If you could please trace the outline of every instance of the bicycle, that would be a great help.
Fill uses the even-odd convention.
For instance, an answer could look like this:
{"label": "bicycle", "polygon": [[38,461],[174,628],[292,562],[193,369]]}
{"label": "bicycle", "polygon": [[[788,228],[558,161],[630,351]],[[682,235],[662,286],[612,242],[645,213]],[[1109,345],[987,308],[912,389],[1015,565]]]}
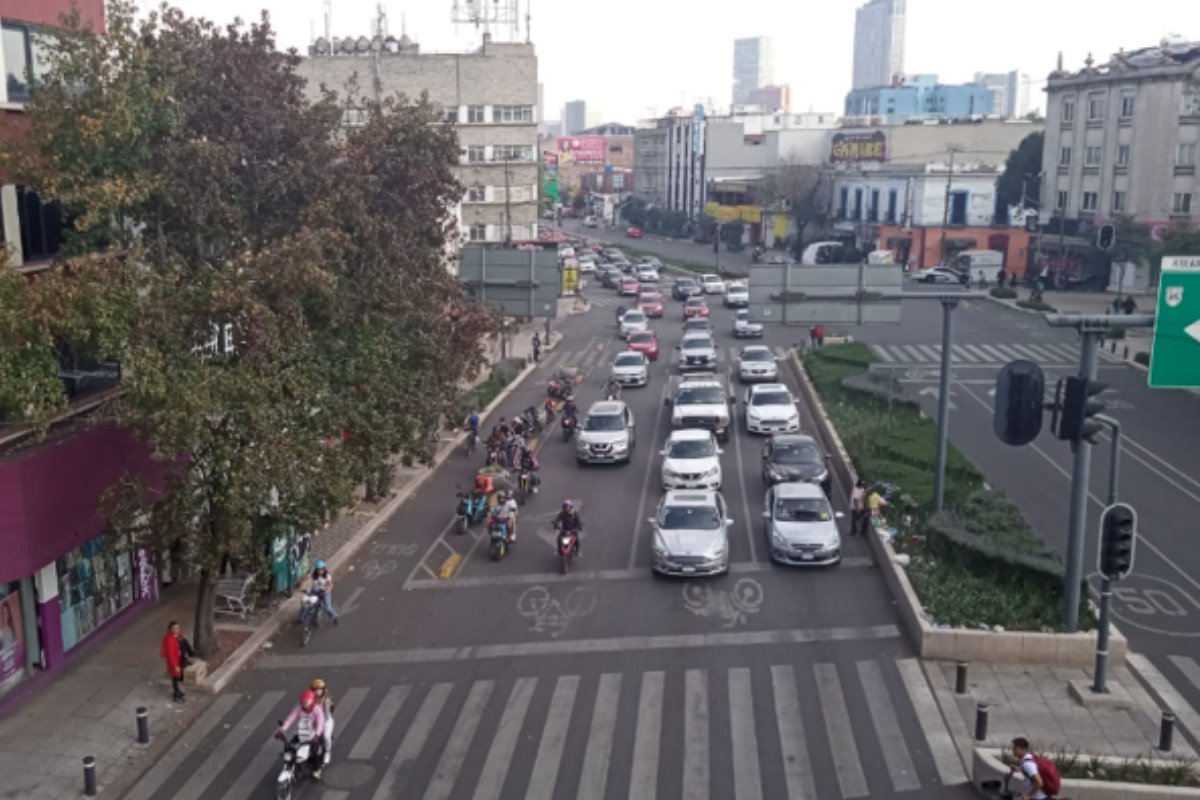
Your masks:
{"label": "bicycle", "polygon": [[465,455],[469,457],[474,454],[478,444],[478,431],[474,429],[469,429],[467,433],[466,440],[464,446]]}

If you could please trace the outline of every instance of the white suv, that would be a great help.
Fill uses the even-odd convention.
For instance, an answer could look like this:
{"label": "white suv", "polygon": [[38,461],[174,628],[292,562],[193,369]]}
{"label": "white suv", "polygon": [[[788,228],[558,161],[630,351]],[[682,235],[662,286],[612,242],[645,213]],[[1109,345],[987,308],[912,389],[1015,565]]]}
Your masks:
{"label": "white suv", "polygon": [[663,491],[675,489],[720,489],[722,484],[722,470],[719,457],[722,453],[712,432],[704,429],[681,429],[671,433],[664,448],[661,452],[664,458],[661,469]]}
{"label": "white suv", "polygon": [[708,274],[703,276],[701,284],[702,290],[705,294],[725,294],[726,290],[726,284],[718,275]]}
{"label": "white suv", "polygon": [[601,401],[593,404],[576,432],[576,458],[580,463],[606,463],[629,462],[635,441],[635,422],[632,412],[623,401]]}

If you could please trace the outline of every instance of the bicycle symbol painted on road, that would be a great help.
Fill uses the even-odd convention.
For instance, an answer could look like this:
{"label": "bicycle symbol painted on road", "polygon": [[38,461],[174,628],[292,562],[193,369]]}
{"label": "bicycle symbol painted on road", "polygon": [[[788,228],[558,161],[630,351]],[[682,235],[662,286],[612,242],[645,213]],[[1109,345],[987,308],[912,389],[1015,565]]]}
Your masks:
{"label": "bicycle symbol painted on road", "polygon": [[398,567],[398,563],[394,560],[390,560],[382,562],[373,559],[368,561],[362,566],[363,578],[367,581],[372,582],[385,575],[395,571]]}
{"label": "bicycle symbol painted on road", "polygon": [[549,633],[552,639],[561,636],[566,630],[573,619],[589,615],[595,610],[597,599],[591,589],[581,586],[574,588],[560,601],[544,586],[538,585],[527,588],[517,600],[517,610],[520,615],[534,620],[530,631],[537,633]]}
{"label": "bicycle symbol painted on road", "polygon": [[756,580],[749,578],[742,578],[735,583],[732,590],[722,589],[714,589],[706,584],[687,584],[683,590],[684,605],[696,616],[707,618],[712,617],[720,620],[725,628],[731,628],[739,624],[747,624],[748,615],[756,613],[760,610],[764,597],[764,590]]}

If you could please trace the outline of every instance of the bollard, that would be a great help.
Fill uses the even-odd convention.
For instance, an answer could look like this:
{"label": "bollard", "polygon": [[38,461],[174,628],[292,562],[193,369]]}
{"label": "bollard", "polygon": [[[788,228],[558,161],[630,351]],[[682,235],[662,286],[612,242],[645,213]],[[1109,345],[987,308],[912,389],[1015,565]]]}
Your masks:
{"label": "bollard", "polygon": [[1159,751],[1166,753],[1170,753],[1172,749],[1174,722],[1175,724],[1175,715],[1169,711],[1163,711],[1160,724]]}
{"label": "bollard", "polygon": [[136,712],[137,744],[144,745],[150,743],[150,736],[147,709],[144,707],[137,707]]}
{"label": "bollard", "polygon": [[1124,360],[1128,360],[1129,358],[1129,348],[1126,344],[1123,351],[1123,356]]}
{"label": "bollard", "polygon": [[90,797],[97,795],[97,788],[95,766],[95,757],[91,756],[83,757],[84,779],[84,795]]}
{"label": "bollard", "polygon": [[956,673],[955,694],[962,695],[967,693],[967,682],[968,666],[966,661],[959,660],[956,665]]}
{"label": "bollard", "polygon": [[981,742],[987,740],[989,705],[981,702],[976,705],[975,729],[974,734],[975,740]]}
{"label": "bollard", "polygon": [[1117,350],[1117,342],[1114,338],[1111,343],[1111,351],[1114,355],[1115,354]]}

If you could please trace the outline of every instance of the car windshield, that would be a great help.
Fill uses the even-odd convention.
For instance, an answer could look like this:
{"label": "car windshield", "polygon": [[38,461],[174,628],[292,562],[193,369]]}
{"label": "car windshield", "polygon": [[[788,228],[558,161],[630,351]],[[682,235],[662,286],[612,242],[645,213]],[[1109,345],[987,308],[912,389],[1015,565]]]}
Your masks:
{"label": "car windshield", "polygon": [[770,406],[789,405],[793,402],[790,394],[784,391],[763,391],[754,393],[752,400],[752,405],[757,406]]}
{"label": "car windshield", "polygon": [[681,347],[686,350],[707,349],[713,348],[713,340],[709,337],[701,336],[699,337],[690,337],[683,340]]}
{"label": "car windshield", "polygon": [[773,512],[775,520],[799,522],[821,522],[828,521],[833,517],[827,500],[820,498],[776,498]]}
{"label": "car windshield", "polygon": [[630,343],[639,344],[649,344],[654,342],[654,334],[651,332],[639,332],[632,335],[629,340]]}
{"label": "car windshield", "polygon": [[716,445],[710,437],[705,439],[683,439],[669,442],[667,455],[671,458],[690,459],[711,457],[716,454]]}
{"label": "car windshield", "polygon": [[641,366],[644,362],[644,356],[639,353],[623,353],[618,355],[615,361],[615,366]]}
{"label": "car windshield", "polygon": [[705,306],[705,302],[703,298],[697,297],[693,297],[686,300],[686,305],[693,307],[700,307]]}
{"label": "car windshield", "polygon": [[602,415],[590,415],[585,419],[584,430],[589,431],[620,431],[624,429],[624,425],[623,418],[617,414],[606,414]]}
{"label": "car windshield", "polygon": [[812,442],[788,442],[776,444],[773,450],[772,459],[775,463],[789,465],[806,465],[819,464],[823,462],[822,454]]}
{"label": "car windshield", "polygon": [[716,506],[665,506],[659,517],[659,527],[665,530],[714,530],[720,527],[721,519]]}
{"label": "car windshield", "polygon": [[629,311],[623,316],[622,321],[627,324],[630,323],[638,323],[645,322],[646,319],[644,313],[633,311]]}
{"label": "car windshield", "polygon": [[695,387],[688,387],[680,389],[675,402],[680,405],[712,405],[724,403],[724,395],[721,388],[717,386],[699,386]]}
{"label": "car windshield", "polygon": [[746,361],[761,362],[773,360],[773,355],[770,350],[764,349],[748,349],[743,351],[742,356],[742,360]]}

